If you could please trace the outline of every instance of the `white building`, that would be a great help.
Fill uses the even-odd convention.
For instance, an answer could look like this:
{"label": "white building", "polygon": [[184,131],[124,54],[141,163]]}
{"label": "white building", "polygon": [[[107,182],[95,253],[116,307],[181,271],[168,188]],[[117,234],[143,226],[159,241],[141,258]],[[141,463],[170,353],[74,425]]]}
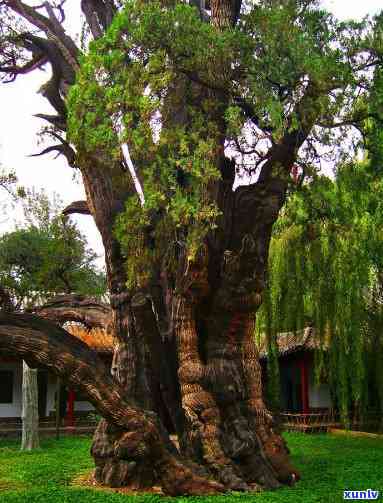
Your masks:
{"label": "white building", "polygon": [[[20,418],[22,413],[22,360],[15,358],[13,359],[0,356],[0,421],[15,419]],[[56,397],[58,386],[58,381],[56,376],[43,369],[38,369],[38,400],[39,414],[40,418],[46,418],[55,415],[56,405]],[[81,415],[93,411],[94,407],[83,397],[78,393],[61,385],[60,392],[60,416],[66,418],[68,424],[73,423],[75,415]],[[99,356],[110,366],[113,352],[113,342],[111,337],[100,330],[87,331],[77,328],[75,331],[70,330],[72,334],[81,339],[98,352]]]}

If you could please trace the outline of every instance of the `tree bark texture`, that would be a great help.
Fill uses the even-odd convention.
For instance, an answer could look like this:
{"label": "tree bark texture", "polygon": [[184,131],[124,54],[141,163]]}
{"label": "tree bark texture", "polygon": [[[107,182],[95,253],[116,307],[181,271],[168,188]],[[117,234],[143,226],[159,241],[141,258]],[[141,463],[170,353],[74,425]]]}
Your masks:
{"label": "tree bark texture", "polygon": [[[289,461],[288,451],[263,402],[260,368],[253,338],[256,311],[261,302],[264,287],[268,248],[272,225],[283,202],[285,186],[284,182],[272,180],[259,185],[225,192],[223,204],[227,214],[216,234],[208,237],[195,260],[190,263],[182,249],[179,254],[179,272],[176,278],[166,278],[166,271],[161,271],[165,281],[161,283],[160,292],[165,309],[158,305],[158,295],[138,294],[130,296],[128,292],[111,297],[114,325],[121,340],[114,362],[115,376],[129,396],[133,397],[144,407],[161,414],[157,398],[165,406],[179,437],[181,454],[201,466],[228,489],[245,490],[278,487],[279,482],[290,483],[300,476]],[[99,481],[108,485],[125,486],[128,480],[121,465],[111,453],[117,434],[103,421],[95,433],[92,453],[98,467],[97,476]],[[145,471],[135,483],[139,486],[150,486],[151,480]],[[161,311],[169,314],[167,320],[160,317]],[[124,276],[121,271],[121,289]]]}
{"label": "tree bark texture", "polygon": [[100,302],[96,299],[81,295],[72,294],[66,295],[57,295],[41,306],[34,309],[34,313],[41,317],[55,322],[62,325],[67,322],[79,322],[87,328],[101,328],[108,331],[110,329],[111,317],[111,310],[109,305]]}
{"label": "tree bark texture", "polygon": [[203,464],[227,487],[234,489],[248,489],[260,485],[264,487],[277,487],[279,482],[291,482],[299,476],[289,462],[287,449],[263,401],[260,368],[253,338],[256,311],[261,303],[265,280],[268,246],[272,224],[283,202],[284,192],[283,184],[278,183],[267,187],[245,187],[227,193],[226,209],[231,206],[236,212],[226,211],[233,223],[232,231],[222,233],[225,240],[230,237],[230,249],[224,249],[225,244],[219,236],[210,236],[194,263],[187,263],[178,278],[177,290],[180,294],[174,297],[172,312],[175,336],[177,341],[179,366],[178,375],[181,387],[182,405],[185,412],[185,430],[181,447],[185,446],[187,455]]}
{"label": "tree bark texture", "polygon": [[23,360],[22,391],[22,436],[21,449],[29,451],[39,447],[39,426],[38,403],[38,393],[37,370],[29,367],[27,363]]}
{"label": "tree bark texture", "polygon": [[[170,419],[173,429],[180,431],[182,420],[182,412],[174,365],[171,361],[171,354],[165,351],[151,298],[144,295],[135,295],[126,288],[127,279],[124,259],[118,242],[113,233],[113,227],[116,216],[123,210],[123,202],[133,189],[132,182],[128,174],[121,179],[121,167],[118,163],[112,166],[103,164],[100,160],[93,158],[91,163],[85,160],[81,165],[81,169],[89,207],[101,235],[105,249],[105,256],[108,284],[111,302],[111,328],[117,342],[112,365],[112,374],[124,390],[125,396],[133,400],[145,409],[154,411],[163,420]],[[132,484],[132,475],[127,474],[124,463],[113,456],[116,433],[112,425],[102,420],[95,433],[92,451],[97,468],[96,476],[99,481],[108,485],[123,486],[128,483]],[[140,472],[136,471],[135,487],[149,487],[153,482],[152,469],[144,469]],[[169,437],[165,428],[160,428],[164,443],[170,447]],[[113,176],[120,179],[118,186],[113,184]]]}

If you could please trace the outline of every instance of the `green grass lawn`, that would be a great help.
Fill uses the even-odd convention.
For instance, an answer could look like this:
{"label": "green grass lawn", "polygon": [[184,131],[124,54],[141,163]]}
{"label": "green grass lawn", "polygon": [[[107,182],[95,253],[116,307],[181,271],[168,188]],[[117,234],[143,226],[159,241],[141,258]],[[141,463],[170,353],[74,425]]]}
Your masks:
{"label": "green grass lawn", "polygon": [[68,437],[58,440],[50,439],[42,441],[42,448],[32,453],[22,453],[19,449],[19,443],[14,441],[0,441],[0,503],[123,503],[165,503],[169,501],[223,503],[231,502],[246,503],[254,502],[265,503],[335,502],[343,501],[343,489],[373,489],[381,491],[379,500],[383,502],[383,440],[354,438],[346,436],[286,434],[295,465],[301,470],[302,480],[292,488],[285,488],[272,492],[265,492],[258,495],[238,493],[204,498],[170,498],[157,495],[148,495],[132,496],[73,486],[72,479],[92,468],[92,460],[89,454],[90,439],[83,437]]}

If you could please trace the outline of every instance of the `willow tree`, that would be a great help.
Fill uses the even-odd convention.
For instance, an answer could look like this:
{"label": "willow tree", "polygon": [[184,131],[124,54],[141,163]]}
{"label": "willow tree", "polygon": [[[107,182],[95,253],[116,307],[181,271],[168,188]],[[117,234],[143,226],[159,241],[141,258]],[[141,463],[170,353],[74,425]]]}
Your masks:
{"label": "willow tree", "polygon": [[[371,118],[363,126],[365,152],[364,161],[352,160],[338,165],[334,179],[314,173],[310,180],[290,192],[289,199],[274,229],[270,247],[267,295],[259,314],[257,331],[268,336],[269,349],[275,357],[276,339],[279,332],[303,329],[307,323],[315,325],[320,350],[316,359],[316,379],[327,379],[332,391],[334,402],[345,422],[349,423],[353,415],[360,420],[367,408],[383,411],[382,381],[383,343],[382,337],[383,247],[382,235],[383,145],[382,129],[383,121],[383,72],[378,67],[374,73],[372,92],[365,105],[371,112]],[[278,403],[278,371],[271,357],[270,371],[274,388],[268,391]]]}
{"label": "willow tree", "polygon": [[[253,342],[255,314],[262,302],[271,232],[282,206],[293,166],[302,177],[321,155],[349,135],[371,115],[364,104],[370,90],[371,69],[381,63],[382,45],[379,21],[340,23],[310,0],[266,0],[244,3],[225,0],[187,4],[182,2],[83,0],[81,4],[91,42],[85,51],[78,47],[62,28],[64,7],[45,3],[35,9],[18,0],[3,0],[3,71],[9,80],[50,63],[53,75],[41,91],[55,110],[57,115],[40,115],[53,126],[49,133],[60,141],[56,148],[66,156],[70,165],[81,172],[88,201],[71,204],[65,212],[91,213],[104,243],[114,331],[118,341],[112,371],[125,396],[139,405],[169,419],[178,435],[181,455],[195,464],[181,472],[168,462],[169,477],[177,481],[172,492],[200,492],[209,490],[269,487],[294,480],[298,474],[289,463],[287,450],[263,401],[258,357]],[[161,422],[149,429],[139,421],[117,422],[115,413],[107,413],[96,432],[92,449],[98,480],[108,484],[148,486],[158,478],[163,482],[165,459],[153,436],[159,430],[165,443],[166,432]],[[256,175],[256,182],[234,189],[235,175]],[[196,472],[215,477],[221,484],[194,484]],[[105,415],[106,406],[98,399],[97,405]],[[25,29],[25,20],[35,29]]]}
{"label": "willow tree", "polygon": [[337,407],[346,421],[350,420],[352,413],[360,414],[369,405],[381,411],[383,406],[381,390],[383,385],[381,369],[383,353],[382,327],[383,245],[381,233],[382,223],[382,201],[383,180],[381,175],[382,161],[375,164],[371,160],[343,165],[338,171],[334,181],[326,177],[316,177],[291,197],[274,231],[270,249],[269,263],[268,294],[260,313],[258,331],[269,332],[272,347],[278,332],[302,329],[308,323],[315,326],[319,345],[323,349],[317,354],[317,379],[327,378]]}

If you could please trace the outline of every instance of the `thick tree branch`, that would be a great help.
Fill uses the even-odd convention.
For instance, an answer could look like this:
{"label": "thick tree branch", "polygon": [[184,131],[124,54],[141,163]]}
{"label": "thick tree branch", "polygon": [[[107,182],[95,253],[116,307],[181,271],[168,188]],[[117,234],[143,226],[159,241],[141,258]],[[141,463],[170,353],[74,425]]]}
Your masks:
{"label": "thick tree branch", "polygon": [[103,31],[98,19],[97,13],[95,11],[93,6],[94,2],[87,0],[81,0],[81,9],[86,19],[94,39],[98,39],[103,35]]}
{"label": "thick tree branch", "polygon": [[[60,47],[69,61],[68,62],[74,69],[74,70],[78,68],[77,60],[79,55],[79,50],[76,45],[66,33],[62,26],[54,16],[53,20],[46,17],[41,14],[34,8],[26,4],[20,0],[5,0],[5,4],[32,24],[32,25],[41,30],[46,34],[48,38],[54,39]],[[48,2],[44,5],[48,7],[48,12],[50,12],[51,7]]]}
{"label": "thick tree branch", "polygon": [[113,0],[81,0],[81,8],[84,15],[91,30],[92,34],[95,39],[100,38],[110,25],[117,10]]}
{"label": "thick tree branch", "polygon": [[6,65],[0,68],[0,72],[11,74],[11,81],[19,74],[28,72],[33,67],[40,66],[45,62],[50,62],[52,69],[52,77],[40,88],[40,92],[46,97],[52,106],[57,112],[63,121],[66,115],[66,107],[62,96],[65,96],[68,86],[73,84],[75,80],[75,70],[57,45],[55,41],[46,39],[29,33],[25,33],[18,36],[19,41],[27,51],[32,52],[32,60],[22,67],[16,64]]}
{"label": "thick tree branch", "polygon": [[42,152],[38,154],[33,154],[36,156],[42,155],[51,151],[56,151],[58,152],[57,156],[62,155],[66,158],[69,166],[73,168],[77,167],[76,164],[76,152],[68,142],[61,135],[57,133],[54,129],[50,128],[46,132],[51,136],[56,139],[60,142],[58,145],[54,145],[49,147]]}
{"label": "thick tree branch", "polygon": [[8,65],[0,66],[0,72],[8,74],[12,77],[6,82],[11,82],[15,80],[17,75],[30,73],[36,69],[41,67],[49,61],[46,56],[42,54],[37,54],[32,57],[32,59],[25,64],[21,66],[16,65]]}
{"label": "thick tree branch", "polygon": [[40,118],[48,122],[54,126],[55,127],[62,131],[66,131],[66,123],[65,118],[62,117],[58,115],[39,114],[35,114],[34,117]]}
{"label": "thick tree branch", "polygon": [[63,209],[62,213],[63,215],[78,214],[87,215],[91,215],[91,212],[88,205],[87,201],[75,201]]}
{"label": "thick tree branch", "polygon": [[42,151],[36,154],[31,154],[30,157],[36,157],[41,156],[47,154],[51,152],[57,152],[57,157],[60,155],[64,155],[66,158],[68,162],[69,166],[74,167],[75,165],[75,153],[71,147],[66,143],[67,142],[59,144],[50,146],[46,148]]}
{"label": "thick tree branch", "polygon": [[75,294],[70,294],[66,295],[60,295],[55,297],[42,306],[35,309],[35,313],[41,317],[61,324],[69,321],[80,322],[88,328],[99,328],[108,329],[111,322],[111,310],[109,305],[100,302],[93,298]]}
{"label": "thick tree branch", "polygon": [[[294,116],[297,121],[297,126],[291,130],[287,129],[281,140],[273,145],[267,154],[267,160],[263,165],[257,182],[266,182],[270,177],[277,178],[287,175],[295,161],[299,149],[307,138],[315,123],[319,115],[318,106],[318,99],[321,95],[323,91],[317,88],[315,84],[311,82],[307,85],[305,93],[292,112],[290,122]],[[273,173],[273,169],[279,171]]]}
{"label": "thick tree branch", "polygon": [[[26,50],[32,53],[32,59],[24,65],[19,65],[15,62],[9,65],[2,65],[1,72],[11,75],[10,80],[14,80],[18,74],[26,73],[49,62],[52,68],[52,77],[41,87],[40,91],[58,113],[61,131],[65,129],[66,106],[63,98],[66,94],[69,86],[75,82],[75,73],[79,68],[78,59],[80,52],[73,40],[66,34],[59,20],[55,15],[53,8],[48,2],[44,3],[44,7],[48,14],[48,17],[42,15],[35,8],[28,5],[19,0],[4,0],[4,4],[27,21],[44,33],[46,37],[36,35],[32,33],[22,33],[16,36]],[[67,145],[57,149],[65,155],[70,163],[73,161],[73,156]]]}

